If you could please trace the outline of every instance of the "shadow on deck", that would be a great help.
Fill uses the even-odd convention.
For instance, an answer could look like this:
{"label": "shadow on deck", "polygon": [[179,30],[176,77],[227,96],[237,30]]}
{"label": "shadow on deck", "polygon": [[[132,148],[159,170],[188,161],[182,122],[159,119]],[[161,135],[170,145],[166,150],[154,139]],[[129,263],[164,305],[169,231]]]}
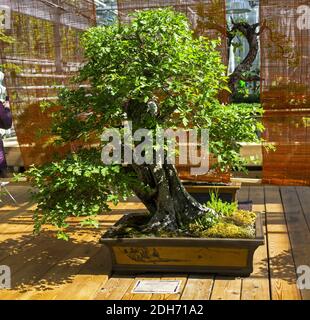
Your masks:
{"label": "shadow on deck", "polygon": [[[32,215],[35,205],[29,199],[29,186],[25,185],[10,185],[9,188],[18,201],[17,207],[4,197],[0,209],[0,265],[9,265],[12,273],[12,290],[0,290],[0,299],[163,299],[203,299],[226,300],[261,300],[310,299],[309,290],[299,290],[296,285],[296,267],[300,265],[310,265],[310,188],[306,187],[245,186],[240,191],[238,196],[241,201],[253,200],[253,211],[262,212],[265,220],[265,244],[256,251],[254,259],[254,271],[250,278],[233,278],[210,275],[175,274],[159,274],[132,276],[111,275],[106,249],[97,243],[103,231],[113,225],[125,212],[143,211],[143,205],[135,201],[120,204],[112,213],[100,216],[101,229],[86,229],[80,227],[78,218],[72,218],[72,227],[69,241],[56,240],[52,227],[46,227],[39,236],[32,235],[33,227]],[[137,280],[144,279],[176,279],[182,281],[180,293],[172,295],[154,294],[135,294],[131,292]]]}

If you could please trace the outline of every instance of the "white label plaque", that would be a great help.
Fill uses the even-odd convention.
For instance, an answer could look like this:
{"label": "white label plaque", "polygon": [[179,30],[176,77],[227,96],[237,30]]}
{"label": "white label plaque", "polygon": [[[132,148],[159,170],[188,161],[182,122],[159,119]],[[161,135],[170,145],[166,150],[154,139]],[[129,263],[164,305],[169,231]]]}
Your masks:
{"label": "white label plaque", "polygon": [[180,288],[181,282],[182,281],[176,280],[138,280],[132,292],[133,293],[146,293],[173,294],[178,293]]}

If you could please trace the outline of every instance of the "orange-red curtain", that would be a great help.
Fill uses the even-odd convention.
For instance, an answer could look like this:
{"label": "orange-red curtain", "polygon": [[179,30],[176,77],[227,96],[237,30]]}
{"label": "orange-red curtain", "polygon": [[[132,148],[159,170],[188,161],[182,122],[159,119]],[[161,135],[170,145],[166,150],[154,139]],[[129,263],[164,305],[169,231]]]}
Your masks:
{"label": "orange-red curtain", "polygon": [[265,135],[266,143],[271,144],[277,149],[274,151],[263,150],[263,179],[264,183],[288,185],[310,185],[310,179],[310,3],[306,0],[260,0],[261,38],[261,98],[265,111],[263,119],[266,128]]}
{"label": "orange-red curtain", "polygon": [[4,64],[5,82],[10,98],[13,112],[14,124],[24,163],[26,167],[32,164],[40,164],[50,161],[56,152],[61,154],[69,148],[56,148],[52,146],[52,137],[45,132],[50,125],[50,114],[42,111],[39,105],[45,100],[50,101],[56,99],[59,88],[69,84],[70,79],[77,71],[83,59],[83,54],[80,42],[80,34],[96,22],[94,1],[90,0],[75,1],[65,0],[42,1],[36,0],[25,1],[21,0],[5,0],[1,2],[11,8],[11,28],[5,32],[14,38],[14,43],[9,45],[1,42],[0,59],[0,64]]}

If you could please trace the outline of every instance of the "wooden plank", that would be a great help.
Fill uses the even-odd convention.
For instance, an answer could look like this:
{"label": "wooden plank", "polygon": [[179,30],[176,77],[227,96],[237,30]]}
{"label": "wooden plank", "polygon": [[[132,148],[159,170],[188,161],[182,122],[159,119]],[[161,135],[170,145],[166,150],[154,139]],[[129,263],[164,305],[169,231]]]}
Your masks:
{"label": "wooden plank", "polygon": [[[37,238],[33,236],[33,225],[32,216],[35,206],[29,202],[24,202],[22,205],[19,201],[19,206],[4,205],[1,209],[10,210],[0,212],[0,260],[2,264],[5,259],[10,257],[9,262],[13,263],[11,260],[12,256],[16,255],[25,251],[38,245]],[[20,187],[18,188],[15,185],[10,186],[10,190],[16,197],[16,193],[18,200],[27,200],[29,187]],[[42,246],[41,251],[44,246],[44,242],[39,244]],[[13,191],[17,188],[17,193]],[[18,265],[21,265],[20,260]],[[21,260],[23,256],[21,255]]]}
{"label": "wooden plank", "polygon": [[[12,273],[12,290],[3,297],[4,298],[7,296],[16,298],[35,298],[36,294],[46,289],[54,286],[66,279],[66,274],[70,269],[72,263],[75,266],[78,262],[81,256],[86,255],[89,250],[89,246],[80,244],[78,245],[72,241],[66,242],[57,240],[57,239],[47,237],[43,240],[45,244],[37,245],[21,254],[11,257],[3,262],[5,264],[11,267]],[[62,268],[56,272],[51,271],[48,275],[53,275],[50,277],[44,275],[50,271],[57,263],[61,264]],[[73,253],[72,259],[68,258],[68,251],[72,255]],[[78,257],[74,263],[71,261],[76,257]],[[86,235],[80,239],[85,239]],[[41,280],[44,276],[44,281]]]}
{"label": "wooden plank", "polygon": [[12,222],[21,217],[25,217],[32,218],[33,212],[34,212],[31,208],[33,207],[27,206],[23,206],[15,210],[11,210],[5,211],[0,213],[0,232],[1,234],[7,230],[7,226],[9,226]]}
{"label": "wooden plank", "polygon": [[244,278],[242,281],[242,285],[241,300],[270,300],[270,289],[269,278],[267,246],[266,232],[265,221],[265,207],[264,190],[262,187],[254,186],[250,187],[249,194],[249,199],[253,201],[253,211],[259,213],[263,216],[264,231],[265,237],[265,244],[257,249],[254,255],[253,262],[253,272],[249,278]]}
{"label": "wooden plank", "polygon": [[33,222],[32,217],[33,211],[37,206],[29,201],[30,195],[29,191],[31,188],[27,185],[22,185],[10,184],[8,187],[9,191],[16,197],[19,205],[12,205],[12,202],[9,198],[3,201],[0,213],[0,260],[1,262],[9,256],[17,255],[30,247],[32,247],[37,243],[33,234]]}
{"label": "wooden plank", "polygon": [[240,201],[248,201],[249,199],[249,187],[247,186],[242,186],[242,187],[237,193],[237,200]]}
{"label": "wooden plank", "polygon": [[2,246],[4,246],[6,242],[7,243],[12,243],[12,240],[15,239],[19,238],[24,235],[31,234],[33,230],[32,214],[30,213],[24,213],[14,217],[9,217],[6,223],[1,223],[0,226],[0,241]]}
{"label": "wooden plank", "polygon": [[36,261],[38,266],[40,264],[45,264],[44,259],[54,252],[49,250],[56,250],[55,248],[59,247],[59,242],[57,239],[53,238],[48,234],[43,234],[38,237],[33,237],[34,241],[32,242],[22,250],[15,253],[11,255],[7,255],[0,263],[10,266],[11,270],[13,275],[14,274],[25,268],[26,264],[28,266]]}
{"label": "wooden plank", "polygon": [[265,189],[266,213],[268,249],[270,267],[271,289],[271,298],[274,300],[297,300],[301,298],[300,293],[296,285],[296,278],[295,267],[285,218],[279,187],[270,186],[266,186]]}
{"label": "wooden plank", "polygon": [[214,282],[214,276],[210,275],[211,276],[205,275],[190,275],[187,280],[187,282],[180,300],[209,300],[210,298]]}
{"label": "wooden plank", "polygon": [[26,204],[17,206],[7,205],[3,205],[0,209],[0,226],[2,229],[2,226],[5,222],[6,223],[11,219],[17,216],[27,213],[33,213],[35,206],[31,204],[27,203]]}
{"label": "wooden plank", "polygon": [[[63,248],[69,243],[63,241],[63,245],[56,239],[59,252],[55,254],[54,265],[49,268],[44,274],[42,271],[29,291],[17,298],[22,299],[42,299],[47,300],[56,299],[68,299],[67,292],[74,292],[71,290],[77,290],[77,293],[73,295],[69,294],[71,300],[74,295],[79,296],[83,295],[82,283],[82,279],[89,279],[87,286],[89,289],[90,295],[95,296],[101,284],[108,280],[107,269],[108,262],[106,258],[106,250],[105,256],[98,260],[90,259],[104,248],[98,242],[102,229],[86,229],[81,232],[72,234],[72,248]],[[99,220],[107,227],[114,221],[120,218],[120,215],[100,215]],[[77,276],[82,269],[86,270],[90,270],[88,274]],[[99,267],[100,272],[97,278],[96,273]],[[77,221],[81,219],[71,218]],[[102,228],[104,232],[105,227]]]}
{"label": "wooden plank", "polygon": [[[16,272],[12,273],[12,279],[13,283],[12,285],[12,289],[6,292],[7,293],[0,292],[1,299],[18,299],[23,295],[27,296],[33,292],[33,289],[36,293],[38,289],[39,290],[44,290],[45,286],[38,286],[39,282],[41,278],[52,266],[55,262],[55,257],[51,258],[46,255],[42,255],[41,260],[36,264],[33,260],[28,263],[24,264],[21,269]],[[55,247],[53,248],[48,248],[48,251],[53,253],[54,250],[60,250]]]}
{"label": "wooden plank", "polygon": [[[98,252],[99,249],[90,244],[86,244],[84,245],[78,244],[64,257],[57,260],[53,266],[48,269],[32,286],[30,286],[26,293],[18,297],[18,299],[29,300],[52,300],[56,299],[57,295],[64,293],[65,294],[64,290],[67,284],[71,284],[75,276],[81,269],[84,264],[93,256]],[[66,288],[71,292],[70,286]],[[70,295],[71,300],[74,295]]]}
{"label": "wooden plank", "polygon": [[33,228],[32,226],[28,226],[26,227],[17,229],[14,231],[10,230],[12,231],[6,233],[3,237],[0,233],[0,262],[3,262],[2,261],[10,256],[15,255],[19,252],[20,252],[32,246],[35,238],[33,234]]}
{"label": "wooden plank", "polygon": [[308,187],[296,187],[296,190],[304,215],[307,222],[308,228],[310,231],[310,188]]}
{"label": "wooden plank", "polygon": [[61,289],[59,293],[55,295],[55,300],[91,300],[95,298],[99,291],[106,283],[108,281],[111,268],[110,262],[107,258],[108,253],[106,248],[101,247],[97,253],[93,256],[84,264],[79,272],[73,277],[72,282],[67,283],[61,287]]}
{"label": "wooden plank", "polygon": [[224,277],[216,276],[213,288],[211,295],[211,300],[240,300],[241,294],[241,288],[242,282],[241,278]]}
{"label": "wooden plank", "polygon": [[[35,238],[25,249],[5,259],[4,263],[10,266],[13,272],[13,290],[9,293],[5,293],[6,296],[23,299],[54,299],[61,289],[61,284],[66,283],[65,279],[69,279],[77,273],[88,259],[91,256],[102,246],[98,244],[98,240],[103,230],[97,229],[94,230],[85,228],[83,231],[75,232],[71,237],[70,241],[66,242],[57,240],[53,235],[47,232],[43,232],[40,236]],[[122,216],[118,215],[110,216],[104,215],[99,219],[109,226],[111,222]],[[80,219],[70,218],[71,222],[77,221]],[[47,286],[49,290],[43,291]]]}
{"label": "wooden plank", "polygon": [[[300,188],[290,187],[281,187],[281,191],[282,199],[288,227],[293,254],[294,259],[296,268],[302,265],[310,266],[310,234],[306,219],[304,213],[308,215],[310,209],[306,206],[309,202],[307,197],[309,197],[309,193],[305,189],[301,190],[297,190]],[[301,290],[301,292],[303,299],[308,300],[310,299],[310,290]],[[299,197],[297,192],[299,191]]]}
{"label": "wooden plank", "polygon": [[97,295],[96,295],[94,299],[99,300],[121,300],[126,293],[133,284],[136,277],[132,276],[126,276],[114,274],[99,291]]}
{"label": "wooden plank", "polygon": [[[27,214],[13,218],[6,226],[7,230],[3,233],[0,233],[0,261],[11,256],[20,254],[19,258],[23,260],[23,255],[26,254],[25,250],[41,246],[41,250],[43,249],[46,242],[50,243],[56,240],[53,234],[47,234],[52,230],[56,231],[54,227],[48,226],[45,227],[40,236],[37,237],[33,235],[33,222],[31,217]],[[102,215],[98,217],[102,228],[108,227],[114,224],[123,215]],[[72,239],[79,239],[81,233],[90,232],[85,227],[84,231],[74,230],[69,232]],[[67,220],[71,223],[78,224],[81,219],[75,218],[70,218]],[[102,233],[99,228],[94,234]],[[28,256],[32,254],[29,252]]]}

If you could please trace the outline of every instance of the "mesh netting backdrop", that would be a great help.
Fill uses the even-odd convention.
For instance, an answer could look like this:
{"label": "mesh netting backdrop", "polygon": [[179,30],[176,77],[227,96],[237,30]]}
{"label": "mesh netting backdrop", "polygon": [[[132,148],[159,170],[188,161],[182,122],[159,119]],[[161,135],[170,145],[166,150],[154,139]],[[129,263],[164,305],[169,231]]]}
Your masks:
{"label": "mesh netting backdrop", "polygon": [[276,146],[276,152],[264,151],[263,158],[263,177],[265,183],[293,185],[310,184],[310,64],[310,4],[308,0],[260,0],[261,12],[261,23],[263,30],[261,34],[261,69],[262,87],[261,98],[265,110],[264,123],[266,128],[265,139]]}
{"label": "mesh netting backdrop", "polygon": [[52,138],[43,133],[50,124],[50,118],[48,113],[41,111],[40,103],[45,100],[55,100],[59,88],[65,85],[69,85],[69,80],[78,69],[83,58],[80,42],[80,36],[82,31],[95,24],[95,11],[94,2],[89,0],[55,0],[51,1],[39,0],[26,1],[20,0],[5,0],[0,3],[11,7],[11,28],[7,33],[15,39],[14,43],[10,45],[1,43],[0,63],[5,65],[6,84],[10,98],[13,112],[14,124],[24,163],[26,167],[32,164],[41,164],[51,160],[55,152],[60,153],[64,152],[64,148],[54,148],[51,143]]}

